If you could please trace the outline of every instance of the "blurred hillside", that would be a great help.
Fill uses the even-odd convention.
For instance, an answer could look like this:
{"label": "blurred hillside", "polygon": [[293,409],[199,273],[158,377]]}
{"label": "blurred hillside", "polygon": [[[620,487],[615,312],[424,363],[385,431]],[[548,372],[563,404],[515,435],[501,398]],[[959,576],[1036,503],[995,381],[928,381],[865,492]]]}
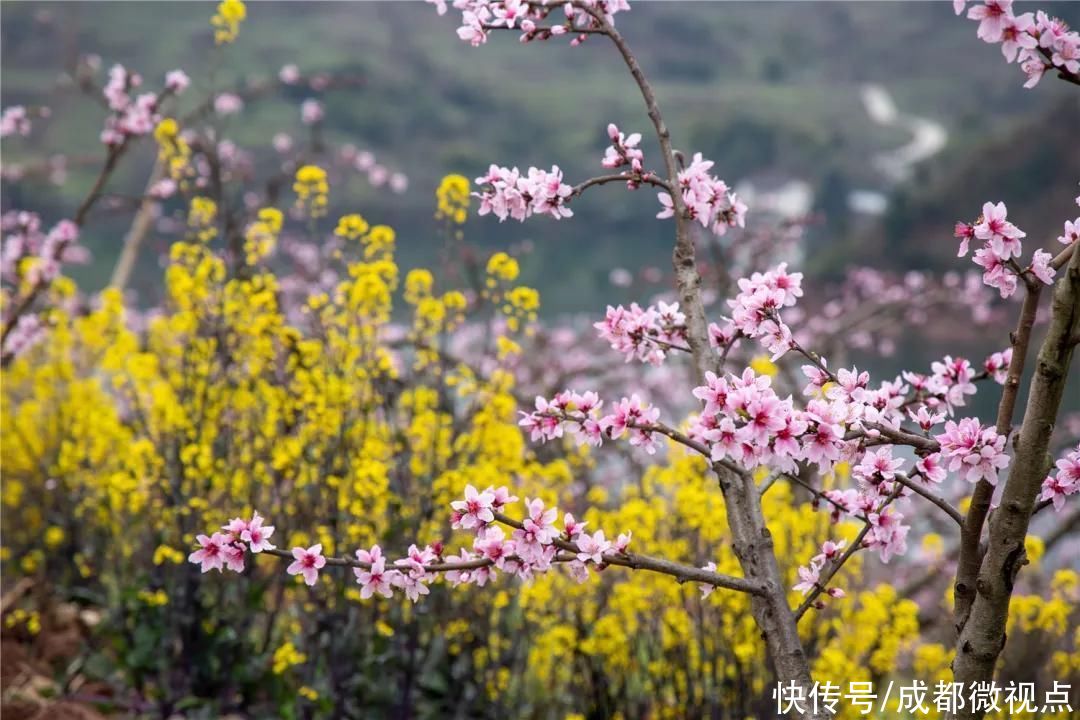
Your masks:
{"label": "blurred hillside", "polygon": [[[977,213],[983,199],[1005,199],[1034,238],[1060,225],[1080,177],[1080,104],[1073,89],[1048,77],[1036,90],[1023,90],[1021,72],[1005,64],[998,49],[976,39],[974,23],[955,17],[949,3],[718,3],[640,2],[618,22],[651,79],[680,149],[715,159],[720,176],[748,190],[784,190],[782,209],[824,211],[826,221],[812,230],[805,265],[816,274],[835,275],[853,260],[900,268],[952,266],[951,222]],[[410,177],[409,191],[397,196],[358,182],[332,193],[333,212],[357,211],[398,228],[403,263],[431,263],[439,242],[431,220],[433,189],[448,171],[475,177],[491,162],[516,166],[560,164],[572,182],[598,172],[609,120],[629,131],[648,127],[636,90],[613,49],[600,41],[569,49],[563,42],[519,46],[513,33],[498,35],[485,48],[473,49],[457,40],[452,13],[441,18],[423,3],[252,3],[238,42],[217,59],[209,29],[211,3],[20,3],[2,5],[2,104],[49,104],[54,117],[38,123],[31,138],[4,142],[4,162],[58,153],[96,157],[103,109],[73,88],[56,90],[60,76],[81,54],[100,54],[104,68],[118,62],[142,73],[153,88],[167,70],[181,66],[195,81],[184,100],[192,104],[210,88],[223,91],[258,78],[273,79],[282,65],[295,62],[303,73],[348,73],[361,81],[354,87],[317,94],[307,90],[260,99],[220,126],[224,136],[261,156],[271,157],[270,140],[277,131],[302,136],[298,104],[309,95],[326,105],[325,137],[331,147],[350,142]],[[544,291],[547,312],[590,310],[632,292],[609,286],[611,266],[667,268],[671,240],[650,191],[635,197],[611,187],[576,202],[573,222],[497,223],[489,218],[469,223],[470,240],[491,247],[532,240],[533,257],[523,263],[526,279]],[[883,171],[878,157],[912,141],[904,123],[883,124],[870,117],[865,85],[878,85],[900,112],[945,131],[944,148],[900,178]],[[73,165],[63,190],[41,182],[4,189],[4,206],[38,208],[53,218],[69,214],[97,168]],[[81,279],[100,286],[111,268],[126,224],[105,217],[88,239],[96,257]],[[150,147],[118,177],[112,192],[138,194],[145,182],[151,157]],[[1080,3],[1042,3],[1042,7],[1078,24]],[[146,257],[144,280],[135,287],[152,288],[157,278],[153,258]],[[762,222],[764,201],[751,204],[750,223]]]}

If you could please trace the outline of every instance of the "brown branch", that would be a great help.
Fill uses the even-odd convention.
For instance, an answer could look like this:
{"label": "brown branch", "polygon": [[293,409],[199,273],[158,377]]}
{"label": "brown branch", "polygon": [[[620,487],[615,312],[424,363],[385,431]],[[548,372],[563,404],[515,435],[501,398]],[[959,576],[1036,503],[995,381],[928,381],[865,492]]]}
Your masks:
{"label": "brown branch", "polygon": [[[752,614],[763,635],[779,682],[800,687],[808,694],[813,684],[806,655],[799,637],[795,619],[788,605],[772,537],[764,518],[757,489],[749,471],[734,472],[729,465],[713,463],[724,496],[727,521],[732,534],[734,552],[746,577],[761,584],[763,593],[753,596],[751,603]],[[710,345],[701,289],[702,280],[697,268],[691,222],[682,195],[678,190],[678,167],[669,132],[661,114],[654,94],[635,57],[618,31],[607,23],[602,14],[594,8],[579,5],[589,13],[614,43],[639,88],[655,130],[667,171],[676,226],[676,238],[672,259],[680,305],[687,318],[687,342],[692,352],[697,382],[704,383],[707,372],[721,372],[720,358]],[[821,716],[813,711],[800,716],[814,720]]]}
{"label": "brown branch", "polygon": [[[765,590],[760,584],[748,579],[725,575],[695,567],[689,566],[658,558],[634,553],[614,553],[603,556],[605,564],[626,567],[632,569],[645,570],[674,577],[680,582],[697,582],[760,596]],[[556,539],[553,544],[561,550],[573,553],[581,552],[577,545],[561,539]],[[524,528],[521,523],[499,513],[494,513],[496,521],[518,529]]]}
{"label": "brown branch", "polygon": [[[940,452],[940,444],[936,440],[901,429],[895,429],[880,423],[868,423],[868,428],[876,432],[890,444],[910,446],[921,452],[928,454]],[[874,439],[873,435],[865,431],[855,430],[845,434],[845,441],[864,437],[870,439]]]}
{"label": "brown branch", "polygon": [[[653,572],[670,576],[681,582],[694,582],[756,595],[763,592],[763,587],[752,581],[670,561],[665,559],[629,552],[611,552],[603,556],[603,564]],[[436,573],[476,569],[495,565],[489,558],[478,558],[471,561],[431,563],[422,566],[425,572]],[[556,556],[556,562],[567,562],[575,560],[580,549],[576,544],[564,539],[555,539],[552,544],[566,554]],[[370,569],[371,565],[354,557],[325,557],[327,566]],[[522,523],[496,511],[494,515],[496,522],[518,529],[523,529]],[[292,552],[281,549],[272,549],[260,553],[290,560],[294,559]],[[395,569],[402,570],[401,566],[389,564],[387,570]]]}
{"label": "brown branch", "polygon": [[570,198],[577,197],[583,194],[590,187],[603,185],[615,182],[633,182],[649,184],[667,190],[670,194],[671,188],[669,183],[652,173],[620,173],[594,177],[573,186]]}
{"label": "brown branch", "polygon": [[[960,550],[954,587],[954,624],[958,634],[963,630],[975,598],[977,578],[983,556],[979,550],[983,526],[989,513],[994,487],[984,479],[980,479],[971,497],[968,512],[961,527]],[[998,434],[1006,437],[1010,434],[1020,382],[1024,368],[1043,285],[1039,283],[1027,287],[1016,329],[1010,335],[1012,355],[997,412],[996,427]]]}
{"label": "brown branch", "polygon": [[1044,544],[1044,551],[1048,551],[1064,539],[1072,536],[1075,531],[1080,528],[1080,509],[1076,509],[1059,523],[1050,534],[1043,538]]}
{"label": "brown branch", "polygon": [[[847,513],[848,509],[845,506],[832,499],[824,492],[814,487],[794,474],[782,474],[782,476],[802,487],[813,495],[817,500],[826,502],[830,504],[839,511]],[[859,516],[860,520],[866,521],[865,517]]]}
{"label": "brown branch", "polygon": [[[1022,566],[1027,563],[1024,543],[1039,490],[1052,461],[1048,451],[1052,430],[1057,418],[1068,377],[1074,349],[1067,341],[1080,329],[1080,253],[1075,253],[1055,286],[1050,324],[1038,355],[1022,424],[1015,442],[1015,453],[997,511],[990,520],[987,549],[978,572],[975,595],[966,623],[962,626],[952,667],[955,680],[966,685],[992,680],[998,657],[1005,643],[1005,628],[1015,580]],[[981,718],[982,712],[963,711],[957,717]]]}
{"label": "brown branch", "polygon": [[701,296],[701,277],[696,268],[695,251],[687,210],[678,186],[678,167],[669,132],[658,106],[655,95],[638,62],[621,34],[605,20],[602,14],[594,8],[578,5],[591,15],[618,50],[637,85],[656,133],[665,166],[676,222],[676,243],[673,252],[673,261],[680,304],[687,316],[688,343],[692,351],[698,377],[703,379],[706,371],[718,371],[717,359],[708,341],[708,325]]}
{"label": "brown branch", "polygon": [[123,248],[115,266],[110,281],[110,286],[123,290],[126,285],[134,268],[142,243],[150,229],[153,219],[153,209],[158,202],[157,198],[151,197],[151,190],[164,175],[163,164],[156,160],[147,183],[146,188],[131,226],[124,239]]}
{"label": "brown branch", "polygon": [[[853,542],[840,557],[833,562],[824,576],[819,578],[818,582],[794,613],[795,623],[799,621],[814,604],[831,580],[855,553],[862,549],[866,537],[872,529],[872,525],[867,518],[863,527]],[[878,509],[879,513],[889,506],[900,494],[902,489],[898,486]]]}
{"label": "brown branch", "polygon": [[945,499],[931,492],[902,473],[897,473],[893,476],[896,481],[929,501],[939,508],[955,521],[959,527],[963,528],[963,517],[959,510]]}
{"label": "brown branch", "polygon": [[[806,349],[793,338],[790,341],[790,347],[794,350],[810,360],[812,364],[825,374],[834,383],[839,382],[837,376],[825,365],[821,356],[817,353]],[[780,323],[778,312],[773,312],[775,322]]]}
{"label": "brown branch", "polygon": [[1053,54],[1050,48],[1038,47],[1038,50],[1048,62],[1049,64],[1044,72],[1048,72],[1057,71],[1057,78],[1073,84],[1080,85],[1080,74],[1069,72],[1067,68],[1054,65],[1052,60]]}
{"label": "brown branch", "polygon": [[1074,242],[1067,246],[1050,261],[1049,266],[1058,271],[1068,263],[1078,243]]}

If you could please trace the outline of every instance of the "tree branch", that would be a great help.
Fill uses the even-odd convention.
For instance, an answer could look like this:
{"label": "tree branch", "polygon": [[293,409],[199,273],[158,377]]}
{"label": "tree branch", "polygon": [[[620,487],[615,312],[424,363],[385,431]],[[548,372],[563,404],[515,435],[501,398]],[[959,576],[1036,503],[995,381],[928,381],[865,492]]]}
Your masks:
{"label": "tree branch", "polygon": [[[1024,543],[1039,490],[1052,461],[1048,451],[1051,436],[1067,381],[1073,350],[1068,341],[1080,328],[1080,253],[1074,253],[1065,271],[1056,283],[1049,327],[1038,356],[1023,420],[1015,445],[1016,450],[998,509],[991,518],[987,549],[978,572],[975,597],[957,643],[957,652],[952,666],[955,680],[966,685],[992,679],[996,662],[1005,642],[1005,628],[1015,579],[1021,567],[1027,562]],[[967,711],[959,714],[960,718],[981,718],[983,713]]]}
{"label": "tree branch", "polygon": [[615,182],[626,182],[630,181],[652,185],[671,192],[671,186],[661,178],[652,173],[618,173],[590,178],[574,186],[570,197],[577,197],[583,194],[588,188]]}
{"label": "tree branch", "polygon": [[[755,595],[761,594],[764,590],[758,583],[742,578],[727,575],[643,554],[624,552],[611,552],[603,556],[604,565],[624,567],[634,570],[642,570],[670,576],[681,582],[693,582]],[[494,562],[487,558],[478,558],[470,561],[429,563],[423,566],[424,572],[439,573],[476,569],[493,566]],[[555,557],[555,562],[569,562],[575,560],[580,550],[576,544],[564,539],[555,539],[552,544],[564,553]],[[371,565],[354,557],[325,557],[326,566],[370,569]],[[493,514],[497,522],[516,529],[523,529],[522,523],[498,512]],[[294,559],[291,552],[283,549],[271,549],[261,553],[288,560]],[[389,565],[386,569],[393,569],[395,565]]]}
{"label": "tree branch", "polygon": [[[984,523],[989,512],[994,488],[986,479],[980,479],[972,495],[967,515],[961,528],[960,550],[954,587],[954,623],[957,634],[962,633],[976,595],[976,582],[982,558],[979,548]],[[1027,288],[1015,331],[1010,334],[1012,355],[997,412],[996,429],[999,435],[1008,436],[1011,430],[1016,401],[1043,285],[1039,283]]]}
{"label": "tree branch", "polygon": [[900,484],[933,503],[955,521],[959,527],[963,528],[963,517],[959,510],[945,499],[931,492],[914,481],[902,473],[896,473],[893,478]]}

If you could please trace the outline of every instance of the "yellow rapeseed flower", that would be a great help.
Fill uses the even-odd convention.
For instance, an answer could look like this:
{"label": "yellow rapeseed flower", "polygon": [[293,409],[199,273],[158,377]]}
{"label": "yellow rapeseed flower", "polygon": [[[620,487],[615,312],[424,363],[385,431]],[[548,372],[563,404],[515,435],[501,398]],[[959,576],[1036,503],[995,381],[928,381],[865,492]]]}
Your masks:
{"label": "yellow rapeseed flower", "polygon": [[516,280],[519,274],[519,266],[516,260],[504,252],[497,252],[489,259],[486,270],[491,279],[509,282]]}
{"label": "yellow rapeseed flower", "polygon": [[326,214],[328,202],[328,191],[329,187],[325,170],[315,165],[306,165],[299,168],[296,172],[293,188],[297,195],[297,206],[304,210],[312,217],[320,217]]}
{"label": "yellow rapeseed flower", "polygon": [[334,232],[335,235],[351,240],[357,240],[368,232],[370,226],[366,220],[359,214],[350,214],[341,217]]}
{"label": "yellow rapeseed flower", "polygon": [[470,184],[467,178],[459,174],[449,174],[442,179],[436,191],[437,205],[436,217],[458,225],[465,223],[470,202]]}
{"label": "yellow rapeseed flower", "polygon": [[211,24],[215,31],[215,43],[220,44],[227,44],[233,42],[238,36],[239,26],[246,18],[246,5],[240,0],[223,0],[218,4],[216,13],[211,17]]}
{"label": "yellow rapeseed flower", "polygon": [[284,673],[289,668],[306,662],[307,658],[305,654],[297,650],[291,641],[286,641],[274,651],[272,662],[272,669],[274,673],[279,675]]}
{"label": "yellow rapeseed flower", "polygon": [[217,204],[209,198],[200,196],[192,199],[188,216],[188,226],[200,242],[207,242],[213,239],[217,234],[216,220],[217,216]]}
{"label": "yellow rapeseed flower", "polygon": [[168,177],[174,181],[182,183],[195,172],[189,165],[192,153],[189,145],[180,133],[180,129],[176,120],[172,118],[163,118],[156,127],[153,134],[158,146],[158,158]]}
{"label": "yellow rapeseed flower", "polygon": [[778,366],[766,355],[758,355],[751,359],[749,366],[758,374],[773,377],[778,373]]}
{"label": "yellow rapeseed flower", "polygon": [[396,234],[391,227],[384,225],[375,225],[363,239],[365,260],[385,260],[390,258],[394,253]]}

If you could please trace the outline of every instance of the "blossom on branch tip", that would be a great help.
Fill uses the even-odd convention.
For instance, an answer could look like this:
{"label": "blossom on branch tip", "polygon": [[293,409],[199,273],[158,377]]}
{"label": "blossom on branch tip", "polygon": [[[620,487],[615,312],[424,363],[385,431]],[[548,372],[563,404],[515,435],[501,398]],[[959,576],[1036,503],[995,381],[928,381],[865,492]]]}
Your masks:
{"label": "blossom on branch tip", "polygon": [[196,539],[200,546],[198,550],[191,553],[188,557],[189,562],[201,565],[201,572],[205,573],[212,569],[222,570],[225,559],[225,548],[230,542],[230,536],[216,532],[209,536],[202,534],[198,535]]}
{"label": "blossom on branch tip", "polygon": [[887,507],[879,512],[872,512],[867,517],[871,527],[871,531],[866,541],[867,547],[877,549],[882,563],[888,563],[892,557],[904,554],[907,549],[906,538],[911,526],[903,525],[903,515],[891,507]]}
{"label": "blossom on branch tip", "polygon": [[605,538],[604,532],[601,528],[591,535],[582,532],[577,539],[578,550],[577,559],[582,562],[591,562],[597,565],[603,565],[603,554],[612,550],[612,543]]}
{"label": "blossom on branch tip", "polygon": [[617,439],[629,430],[629,441],[631,445],[643,447],[650,455],[656,452],[656,446],[651,427],[659,420],[659,409],[642,400],[636,393],[627,398],[625,397],[613,406],[613,412],[600,420],[599,425],[608,437]]}
{"label": "blossom on branch tip", "polygon": [[[1057,242],[1067,245],[1080,241],[1080,216],[1074,220],[1064,222],[1063,234],[1057,238]],[[1077,204],[1080,205],[1080,195],[1077,199]]]}
{"label": "blossom on branch tip", "polygon": [[1066,498],[1080,491],[1080,445],[1075,449],[1056,462],[1057,473],[1048,475],[1043,482],[1041,488],[1040,501],[1051,501],[1055,510],[1060,512],[1064,505]]}
{"label": "blossom on branch tip", "polygon": [[[572,35],[571,45],[577,45],[588,37],[586,33],[601,30],[601,22],[592,13],[600,13],[604,24],[614,25],[614,14],[630,9],[627,0],[580,0],[574,3],[542,2],[528,2],[524,0],[452,0],[451,5],[462,13],[461,25],[457,30],[458,38],[476,47],[487,42],[489,31],[520,28],[523,32],[520,38],[522,42],[547,39],[566,34]],[[447,0],[425,0],[430,4],[434,5],[437,13],[442,16],[447,10]],[[561,7],[566,21],[559,23],[553,17]]]}
{"label": "blossom on branch tip", "polygon": [[934,437],[941,445],[943,456],[949,459],[949,470],[960,474],[962,478],[973,484],[983,479],[993,485],[996,484],[998,471],[1008,465],[1009,459],[1004,450],[1006,438],[998,434],[993,427],[982,427],[976,418],[963,418],[959,422],[947,421],[944,432]]}
{"label": "blossom on branch tip", "polygon": [[[716,588],[715,586],[707,583],[700,583],[699,588],[701,592],[701,598],[708,598]],[[711,572],[716,572],[718,568],[715,562],[711,561],[701,568],[702,569]]]}
{"label": "blossom on branch tip", "polygon": [[236,572],[243,572],[245,563],[245,549],[240,545],[231,543],[224,546],[223,551],[223,557],[225,565],[229,570]]}
{"label": "blossom on branch tip", "polygon": [[1023,87],[1030,89],[1034,87],[1038,84],[1045,72],[1050,66],[1046,63],[1041,55],[1036,52],[1028,51],[1021,51],[1019,58],[1020,67],[1027,77]]}
{"label": "blossom on branch tip", "polygon": [[323,106],[319,101],[313,98],[308,98],[303,101],[301,105],[301,120],[304,125],[315,125],[323,120],[325,113]]}
{"label": "blossom on branch tip", "polygon": [[[708,173],[714,163],[703,159],[701,153],[695,153],[689,166],[677,174],[677,188],[688,216],[716,235],[723,236],[730,227],[744,227],[747,207],[724,181]],[[661,209],[656,218],[662,219],[674,216],[675,208],[671,195],[667,191],[658,193]]]}
{"label": "blossom on branch tip", "polygon": [[1003,201],[996,204],[988,202],[983,205],[981,220],[974,225],[974,237],[987,242],[995,254],[1003,260],[1020,255],[1022,248],[1020,240],[1027,235],[1007,220],[1007,209]]}
{"label": "blossom on branch tip", "polygon": [[1043,250],[1037,250],[1033,253],[1032,262],[1029,268],[1030,272],[1041,282],[1047,285],[1052,285],[1056,272],[1050,264],[1053,258],[1051,254]]}
{"label": "blossom on branch tip", "polygon": [[955,407],[963,407],[966,402],[965,397],[976,393],[976,388],[973,382],[974,372],[969,361],[963,358],[947,355],[940,361],[936,361],[931,364],[932,375],[928,378],[925,387],[926,391],[942,399],[950,412]]}
{"label": "blossom on branch tip", "polygon": [[944,421],[946,417],[945,413],[934,413],[924,405],[920,405],[915,411],[909,410],[908,413],[911,420],[919,425],[924,432],[928,432],[934,426]]}
{"label": "blossom on branch tip", "polygon": [[1011,347],[1002,351],[991,354],[984,362],[984,370],[989,375],[999,384],[1004,384],[1006,380],[1013,353],[1013,349]]}
{"label": "blossom on branch tip", "polygon": [[607,133],[613,144],[606,148],[604,157],[601,163],[604,168],[614,169],[629,165],[629,171],[624,173],[628,179],[627,184],[630,189],[635,189],[640,186],[639,177],[643,171],[644,156],[642,150],[638,147],[641,141],[641,133],[632,133],[628,136],[621,132],[616,125],[609,123]]}
{"label": "blossom on branch tip", "polygon": [[488,526],[479,531],[473,542],[473,550],[480,556],[492,561],[497,568],[503,569],[506,561],[514,552],[514,542],[506,540],[504,531],[499,526]]}
{"label": "blossom on branch tip", "polygon": [[223,116],[227,116],[237,114],[243,109],[244,105],[243,101],[237,94],[225,92],[220,94],[215,98],[213,106],[216,113]]}
{"label": "blossom on branch tip", "polygon": [[177,69],[167,73],[165,77],[165,85],[166,89],[176,95],[182,94],[190,84],[190,80],[186,73],[181,69]]}
{"label": "blossom on branch tip", "polygon": [[892,446],[885,446],[874,451],[865,453],[861,461],[852,470],[852,475],[862,482],[869,484],[876,485],[883,481],[891,481],[903,465],[903,458],[892,458]]}
{"label": "blossom on branch tip", "polygon": [[326,563],[326,559],[322,554],[322,544],[316,544],[308,548],[296,547],[292,548],[292,554],[295,560],[287,567],[287,573],[291,575],[302,575],[307,586],[314,586],[318,578],[318,572]]}
{"label": "blossom on branch tip", "polygon": [[360,593],[362,599],[368,599],[374,594],[378,594],[386,598],[392,597],[394,580],[399,573],[395,570],[386,570],[385,565],[385,559],[382,555],[378,545],[374,545],[370,553],[366,554],[366,560],[360,557],[363,551],[358,550],[357,555],[362,561],[371,563],[368,569],[354,567],[353,571],[357,582],[361,587]]}
{"label": "blossom on branch tip", "polygon": [[1032,50],[1037,47],[1037,40],[1029,31],[1034,25],[1033,16],[1030,12],[1017,16],[1007,16],[1002,24],[1002,52],[1007,62],[1012,63],[1017,59],[1018,53],[1022,50]]}
{"label": "blossom on branch tip", "polygon": [[493,508],[496,496],[490,491],[478,492],[475,487],[470,484],[466,486],[464,500],[458,500],[451,502],[451,507],[460,514],[460,518],[453,525],[454,529],[469,529],[480,528],[494,521]]}
{"label": "blossom on branch tip", "polygon": [[946,475],[945,467],[942,463],[941,452],[934,452],[923,458],[919,458],[915,463],[915,470],[917,470],[919,479],[926,481],[935,485],[941,485],[945,479]]}
{"label": "blossom on branch tip", "polygon": [[539,499],[530,500],[526,497],[526,508],[529,514],[522,522],[522,528],[514,530],[512,537],[516,544],[516,552],[526,561],[535,562],[542,559],[546,548],[560,535],[554,526],[557,515],[557,508],[545,508],[544,503]]}
{"label": "blossom on branch tip", "polygon": [[45,339],[46,333],[46,328],[37,314],[22,314],[16,321],[4,345],[4,352],[10,352],[12,357],[18,357]]}
{"label": "blossom on branch tip", "polygon": [[987,42],[995,43],[1001,41],[1006,21],[1011,14],[1012,0],[986,0],[983,4],[972,7],[968,12],[967,18],[980,21],[977,36]]}
{"label": "blossom on branch tip", "polygon": [[573,539],[579,535],[587,524],[586,522],[577,522],[571,513],[566,513],[563,518],[564,530],[565,533],[568,538]]}
{"label": "blossom on branch tip", "polygon": [[771,352],[773,362],[792,348],[790,330],[779,315],[782,309],[794,306],[803,293],[801,285],[802,273],[787,273],[787,263],[782,263],[765,273],[754,272],[749,278],[740,278],[737,282],[740,292],[733,298],[726,301],[731,310],[731,323],[738,332],[750,338],[757,339]]}
{"label": "blossom on branch tip", "polygon": [[[427,577],[421,574],[411,573],[395,572],[392,576],[392,581],[396,587],[400,588],[413,603],[417,602],[421,596],[430,594],[430,590],[427,586]],[[363,588],[360,593],[363,597]]]}
{"label": "blossom on branch tip", "polygon": [[486,175],[476,178],[476,184],[482,189],[472,194],[480,199],[479,215],[493,214],[502,222],[508,217],[522,222],[534,214],[546,214],[558,219],[572,216],[572,210],[566,205],[574,189],[562,181],[562,171],[554,165],[549,172],[532,166],[524,176],[517,168],[510,169],[492,164]]}
{"label": "blossom on branch tip", "polygon": [[811,562],[810,566],[800,566],[797,570],[800,580],[792,589],[805,595],[814,589],[818,584],[820,580],[820,572],[822,568],[820,563]]}
{"label": "blossom on branch tip", "polygon": [[267,550],[272,550],[276,548],[267,539],[274,534],[275,526],[263,526],[263,519],[258,512],[254,512],[252,520],[247,525],[240,533],[240,539],[247,543],[251,552],[258,553]]}
{"label": "blossom on branch tip", "polygon": [[821,553],[813,558],[814,562],[822,563],[836,559],[847,544],[845,540],[840,540],[838,543],[830,540],[822,544]]}
{"label": "blossom on branch tip", "polygon": [[964,257],[969,252],[969,242],[975,238],[974,225],[962,222],[956,222],[954,229],[954,237],[960,239],[960,244],[957,257]]}

